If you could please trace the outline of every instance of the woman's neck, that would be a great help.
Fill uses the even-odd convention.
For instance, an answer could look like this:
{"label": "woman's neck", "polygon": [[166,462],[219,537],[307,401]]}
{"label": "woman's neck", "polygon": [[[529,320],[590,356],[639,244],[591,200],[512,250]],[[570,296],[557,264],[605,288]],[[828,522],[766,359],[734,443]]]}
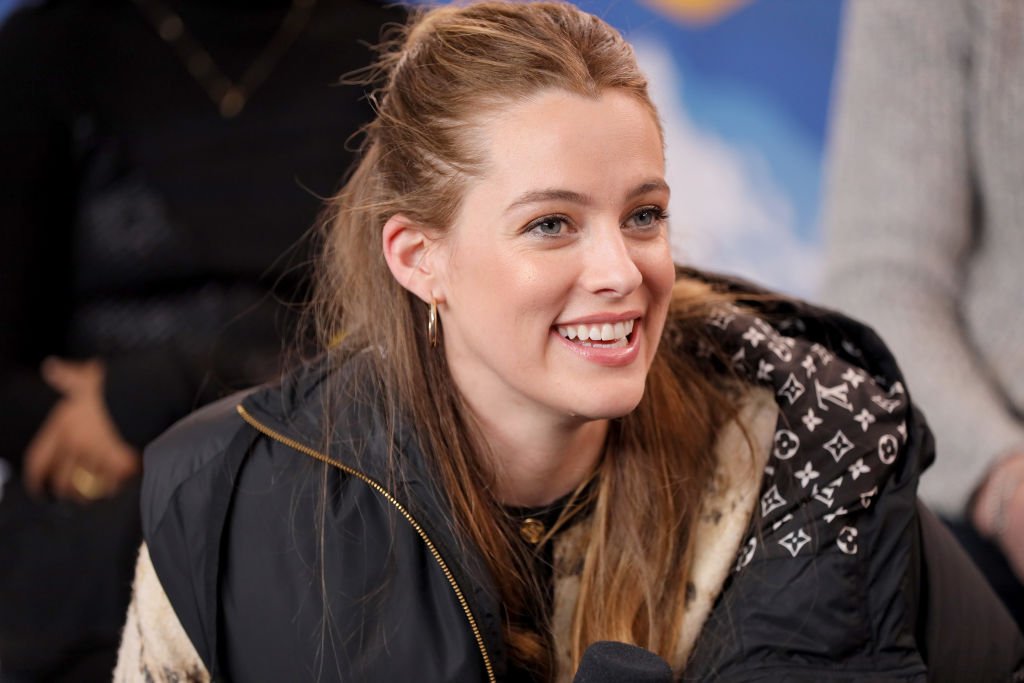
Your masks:
{"label": "woman's neck", "polygon": [[568,419],[563,422],[552,422],[549,416],[523,415],[513,418],[507,414],[496,420],[488,420],[487,416],[477,413],[477,420],[493,459],[500,501],[508,506],[525,507],[545,505],[571,492],[593,472],[602,453],[608,428],[608,420],[587,421]]}

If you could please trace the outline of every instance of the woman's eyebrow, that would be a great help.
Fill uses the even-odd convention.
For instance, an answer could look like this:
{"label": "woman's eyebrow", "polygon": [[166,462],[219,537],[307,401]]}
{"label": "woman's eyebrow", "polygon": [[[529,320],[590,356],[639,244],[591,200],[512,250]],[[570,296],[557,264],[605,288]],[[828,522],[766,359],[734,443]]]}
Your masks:
{"label": "woman's eyebrow", "polygon": [[544,189],[546,190],[529,191],[521,195],[506,207],[507,212],[518,206],[555,200],[564,201],[582,205],[587,205],[592,202],[589,196],[569,190],[557,189]]}
{"label": "woman's eyebrow", "polygon": [[[552,188],[541,190],[529,191],[521,195],[506,207],[507,212],[519,206],[555,200],[564,201],[581,205],[588,205],[592,203],[591,198],[587,195],[569,190]],[[665,181],[659,178],[645,181],[628,192],[625,198],[628,200],[653,191],[668,191],[669,187]]]}
{"label": "woman's eyebrow", "polygon": [[633,189],[626,196],[627,200],[655,191],[670,191],[669,187],[665,181],[659,178],[655,178],[644,182]]}

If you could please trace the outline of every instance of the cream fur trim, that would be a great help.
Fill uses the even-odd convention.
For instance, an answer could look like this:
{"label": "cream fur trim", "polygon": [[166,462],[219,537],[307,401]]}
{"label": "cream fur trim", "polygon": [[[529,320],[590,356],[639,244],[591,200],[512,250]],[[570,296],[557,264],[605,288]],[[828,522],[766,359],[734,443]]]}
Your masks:
{"label": "cream fur trim", "polygon": [[[736,560],[740,544],[749,526],[761,484],[763,471],[771,450],[779,409],[769,389],[753,387],[743,397],[737,418],[723,427],[716,442],[715,450],[717,463],[712,486],[703,501],[694,539],[694,559],[690,571],[690,590],[680,639],[670,663],[677,673],[682,671],[704,624]],[[590,525],[586,519],[569,528],[557,539],[554,554],[556,580],[552,624],[558,668],[558,681],[572,681],[573,669],[569,647],[572,618],[578,597],[581,557]]]}
{"label": "cream fur trim", "polygon": [[210,676],[178,619],[161,585],[151,562],[147,547],[143,544],[137,561],[132,600],[129,607],[114,675],[114,683],[129,683],[137,681],[163,683],[209,683]]}
{"label": "cream fur trim", "polygon": [[[779,409],[770,390],[756,388],[749,391],[742,406],[737,420],[726,425],[720,434],[716,446],[717,464],[713,487],[704,500],[695,534],[694,562],[690,569],[690,581],[694,588],[687,604],[681,638],[672,665],[674,670],[681,671],[736,559],[740,545],[748,529],[759,493],[763,471],[771,451]],[[751,451],[750,442],[757,450]],[[745,425],[746,435],[740,425]]]}

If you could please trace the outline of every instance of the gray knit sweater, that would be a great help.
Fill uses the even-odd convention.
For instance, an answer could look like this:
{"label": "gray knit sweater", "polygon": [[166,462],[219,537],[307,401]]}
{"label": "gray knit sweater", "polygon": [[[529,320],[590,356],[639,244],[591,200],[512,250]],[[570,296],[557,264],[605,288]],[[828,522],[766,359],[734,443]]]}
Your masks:
{"label": "gray knit sweater", "polygon": [[1013,449],[1024,451],[1024,0],[849,0],[834,116],[825,219],[827,242],[826,300],[873,325],[896,352],[916,401],[924,409],[937,438],[937,462],[921,481],[921,496],[941,513],[956,517],[994,459]]}

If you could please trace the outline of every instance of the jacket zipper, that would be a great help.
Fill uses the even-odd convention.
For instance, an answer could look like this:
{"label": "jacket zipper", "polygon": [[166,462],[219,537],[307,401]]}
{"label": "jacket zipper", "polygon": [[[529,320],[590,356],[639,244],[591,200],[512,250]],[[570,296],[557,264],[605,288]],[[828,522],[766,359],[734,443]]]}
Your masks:
{"label": "jacket zipper", "polygon": [[475,618],[461,589],[443,558],[423,528],[396,498],[379,483],[366,475],[336,460],[274,430],[262,424],[239,403],[235,409],[245,422],[266,436],[310,457],[335,467],[350,475],[360,479],[391,503],[410,524],[420,537],[439,566],[450,585],[466,617],[482,657],[489,683],[495,683],[496,679],[487,649]]}

